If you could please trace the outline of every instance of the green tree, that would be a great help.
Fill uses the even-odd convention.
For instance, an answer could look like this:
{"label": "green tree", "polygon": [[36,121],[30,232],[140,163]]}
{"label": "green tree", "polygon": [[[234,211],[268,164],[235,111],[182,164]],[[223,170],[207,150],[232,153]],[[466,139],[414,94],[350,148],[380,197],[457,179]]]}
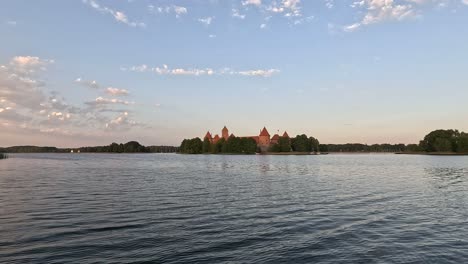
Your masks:
{"label": "green tree", "polygon": [[422,151],[422,149],[419,145],[415,144],[410,144],[406,146],[406,151],[411,152],[418,152]]}
{"label": "green tree", "polygon": [[435,130],[426,135],[424,139],[420,143],[420,147],[424,150],[428,152],[447,151],[457,151],[457,141],[460,134],[458,130]]}
{"label": "green tree", "polygon": [[321,151],[319,150],[320,142],[318,141],[319,140],[313,137],[311,137],[309,138],[310,152],[317,152]]}
{"label": "green tree", "polygon": [[292,150],[296,152],[310,152],[311,150],[310,143],[308,139],[307,135],[303,134],[301,135],[299,135],[294,138],[291,139],[291,142]]}
{"label": "green tree", "polygon": [[203,142],[203,146],[202,151],[204,153],[210,153],[212,149],[211,143],[209,139],[207,138],[205,138]]}
{"label": "green tree", "polygon": [[468,153],[468,134],[466,133],[461,133],[459,139],[458,137],[457,147],[457,151],[460,152],[464,153]]}
{"label": "green tree", "polygon": [[250,138],[241,138],[241,145],[242,153],[249,154],[255,154],[257,147],[256,141],[254,139]]}
{"label": "green tree", "polygon": [[451,140],[447,138],[436,138],[433,144],[433,149],[437,152],[450,152],[454,150]]}
{"label": "green tree", "polygon": [[192,139],[186,139],[182,141],[180,148],[180,152],[186,154],[201,154],[202,152],[203,147],[203,143],[199,137]]}
{"label": "green tree", "polygon": [[223,149],[223,153],[242,153],[241,139],[237,137],[232,136],[227,139],[225,146],[226,146],[224,150]]}
{"label": "green tree", "polygon": [[280,137],[278,141],[279,152],[291,152],[291,142],[289,138],[284,137]]}
{"label": "green tree", "polygon": [[270,152],[281,152],[281,148],[280,148],[279,144],[274,144],[270,145],[270,146],[268,150]]}

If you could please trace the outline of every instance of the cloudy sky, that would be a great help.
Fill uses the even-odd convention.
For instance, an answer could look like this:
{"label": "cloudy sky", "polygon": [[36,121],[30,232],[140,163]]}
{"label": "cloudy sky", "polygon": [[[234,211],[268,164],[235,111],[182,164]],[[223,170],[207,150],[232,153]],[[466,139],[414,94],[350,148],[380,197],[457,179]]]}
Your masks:
{"label": "cloudy sky", "polygon": [[25,144],[67,146],[100,145],[137,140],[146,145],[159,144],[178,145],[183,138],[202,136],[209,130],[216,134],[226,124],[235,135],[255,135],[264,125],[272,132],[287,130],[291,136],[302,132],[317,137],[324,143],[408,143],[417,142],[425,133],[438,128],[455,128],[468,131],[468,0],[462,0],[229,0],[95,0],[55,1],[5,0],[0,5],[0,146]]}

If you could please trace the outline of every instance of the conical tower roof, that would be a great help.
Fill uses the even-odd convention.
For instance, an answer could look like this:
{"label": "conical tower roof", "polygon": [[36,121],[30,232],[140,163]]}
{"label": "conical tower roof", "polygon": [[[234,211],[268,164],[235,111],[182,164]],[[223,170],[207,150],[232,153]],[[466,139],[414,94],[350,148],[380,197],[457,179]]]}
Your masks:
{"label": "conical tower roof", "polygon": [[270,135],[265,126],[261,131],[260,134],[260,136],[268,136],[269,138]]}

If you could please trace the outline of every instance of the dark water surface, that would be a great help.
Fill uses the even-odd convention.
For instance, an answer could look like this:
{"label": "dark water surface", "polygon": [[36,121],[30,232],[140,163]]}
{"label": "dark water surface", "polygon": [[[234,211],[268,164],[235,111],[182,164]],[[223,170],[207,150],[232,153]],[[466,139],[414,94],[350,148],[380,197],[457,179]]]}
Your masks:
{"label": "dark water surface", "polygon": [[83,154],[18,154],[0,162],[0,263],[117,263],[140,262],[163,263],[443,263],[468,263],[468,157],[448,157],[381,155],[273,156],[193,156],[170,154],[127,155]]}

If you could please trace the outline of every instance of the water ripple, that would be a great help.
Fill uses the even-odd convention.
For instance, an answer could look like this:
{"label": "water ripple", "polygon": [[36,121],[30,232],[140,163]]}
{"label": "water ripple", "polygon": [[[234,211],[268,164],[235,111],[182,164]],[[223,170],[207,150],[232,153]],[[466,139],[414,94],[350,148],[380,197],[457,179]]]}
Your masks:
{"label": "water ripple", "polygon": [[437,157],[386,155],[343,155],[283,157],[253,156],[120,155],[18,154],[0,163],[0,263],[292,263],[464,263],[468,257],[468,164],[465,157]]}

